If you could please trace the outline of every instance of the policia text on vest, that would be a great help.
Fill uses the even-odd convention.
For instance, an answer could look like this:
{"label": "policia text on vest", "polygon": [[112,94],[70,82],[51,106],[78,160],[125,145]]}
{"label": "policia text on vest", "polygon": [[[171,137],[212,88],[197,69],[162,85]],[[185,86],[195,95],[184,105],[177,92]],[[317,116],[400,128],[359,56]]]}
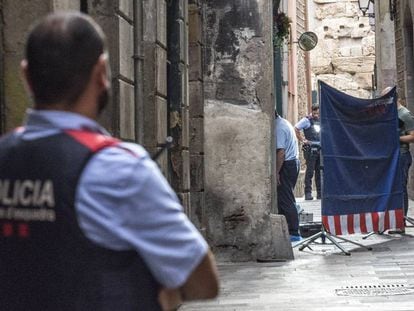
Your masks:
{"label": "policia text on vest", "polygon": [[55,202],[53,188],[53,184],[51,180],[47,180],[43,181],[39,180],[17,180],[13,181],[9,180],[0,180],[0,219],[6,220],[29,221],[48,221],[53,222],[56,218],[54,207],[55,207]]}

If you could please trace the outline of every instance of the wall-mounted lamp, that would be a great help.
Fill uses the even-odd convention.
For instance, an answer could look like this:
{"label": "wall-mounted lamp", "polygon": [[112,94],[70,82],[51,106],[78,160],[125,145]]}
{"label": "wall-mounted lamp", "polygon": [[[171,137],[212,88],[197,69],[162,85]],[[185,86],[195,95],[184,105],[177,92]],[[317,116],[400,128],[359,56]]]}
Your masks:
{"label": "wall-mounted lamp", "polygon": [[[371,4],[374,5],[374,0],[358,0],[359,9],[362,11],[363,15],[363,16],[367,16],[373,18],[375,17],[375,14],[373,13],[369,13],[374,11],[370,9]],[[393,0],[389,0],[391,1]],[[369,12],[367,11],[371,11]]]}
{"label": "wall-mounted lamp", "polygon": [[396,14],[396,1],[394,0],[389,0],[389,6],[390,18],[392,22],[395,18]]}

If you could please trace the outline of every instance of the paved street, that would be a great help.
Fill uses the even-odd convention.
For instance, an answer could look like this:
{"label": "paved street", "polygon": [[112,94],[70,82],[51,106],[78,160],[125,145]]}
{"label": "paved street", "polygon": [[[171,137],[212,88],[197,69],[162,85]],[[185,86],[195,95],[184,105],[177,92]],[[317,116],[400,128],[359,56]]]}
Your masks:
{"label": "paved street", "polygon": [[[351,251],[352,256],[345,256],[335,247],[331,245],[318,245],[312,246],[313,251],[306,249],[302,251],[295,250],[295,260],[287,262],[271,263],[220,263],[219,267],[221,280],[221,293],[218,299],[210,302],[184,304],[179,311],[202,310],[236,311],[243,310],[280,310],[284,311],[297,310],[328,310],[332,311],[361,310],[390,311],[414,310],[414,228],[406,228],[407,235],[373,235],[364,241],[361,235],[346,236],[348,238],[373,247],[372,251],[355,248],[352,244],[341,242],[342,246]],[[308,212],[314,213],[314,220],[320,219],[320,201],[304,201],[298,198],[298,203]],[[410,202],[410,209],[412,214],[414,209],[414,202]]]}

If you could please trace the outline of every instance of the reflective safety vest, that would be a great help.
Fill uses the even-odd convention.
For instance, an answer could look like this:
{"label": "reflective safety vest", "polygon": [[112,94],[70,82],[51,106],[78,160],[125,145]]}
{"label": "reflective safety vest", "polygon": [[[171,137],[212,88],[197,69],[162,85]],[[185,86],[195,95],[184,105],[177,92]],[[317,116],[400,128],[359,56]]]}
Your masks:
{"label": "reflective safety vest", "polygon": [[84,168],[90,158],[105,147],[117,145],[119,141],[113,138],[90,132],[80,131],[68,131],[35,140],[23,141],[17,130],[0,138],[0,310],[5,311],[35,310],[44,311],[98,311],[161,310],[157,299],[159,287],[143,260],[136,251],[116,251],[99,246],[86,237],[79,226],[74,204],[78,182]]}

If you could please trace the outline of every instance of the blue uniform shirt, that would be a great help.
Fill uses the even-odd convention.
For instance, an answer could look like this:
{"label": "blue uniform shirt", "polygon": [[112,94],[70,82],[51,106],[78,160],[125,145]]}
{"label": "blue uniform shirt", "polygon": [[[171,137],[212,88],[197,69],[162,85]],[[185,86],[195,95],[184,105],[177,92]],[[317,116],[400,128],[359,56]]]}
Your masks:
{"label": "blue uniform shirt", "polygon": [[307,129],[311,126],[311,124],[310,120],[306,117],[302,118],[295,126],[298,130],[302,130]]}
{"label": "blue uniform shirt", "polygon": [[[126,250],[135,249],[142,257],[158,282],[169,289],[181,286],[206,254],[208,247],[205,241],[183,212],[182,208],[174,192],[146,151],[139,145],[121,142],[120,147],[107,147],[93,156],[86,166],[80,178],[75,199],[75,206],[80,227],[88,238],[99,245],[114,250]],[[108,133],[94,121],[78,114],[68,112],[47,110],[29,110],[24,131],[20,132],[24,139],[29,140],[52,135],[60,131],[70,129],[84,129],[109,135]]]}
{"label": "blue uniform shirt", "polygon": [[276,149],[285,149],[285,161],[291,160],[298,159],[298,144],[295,132],[293,126],[285,119],[280,116],[276,118],[275,125]]}

